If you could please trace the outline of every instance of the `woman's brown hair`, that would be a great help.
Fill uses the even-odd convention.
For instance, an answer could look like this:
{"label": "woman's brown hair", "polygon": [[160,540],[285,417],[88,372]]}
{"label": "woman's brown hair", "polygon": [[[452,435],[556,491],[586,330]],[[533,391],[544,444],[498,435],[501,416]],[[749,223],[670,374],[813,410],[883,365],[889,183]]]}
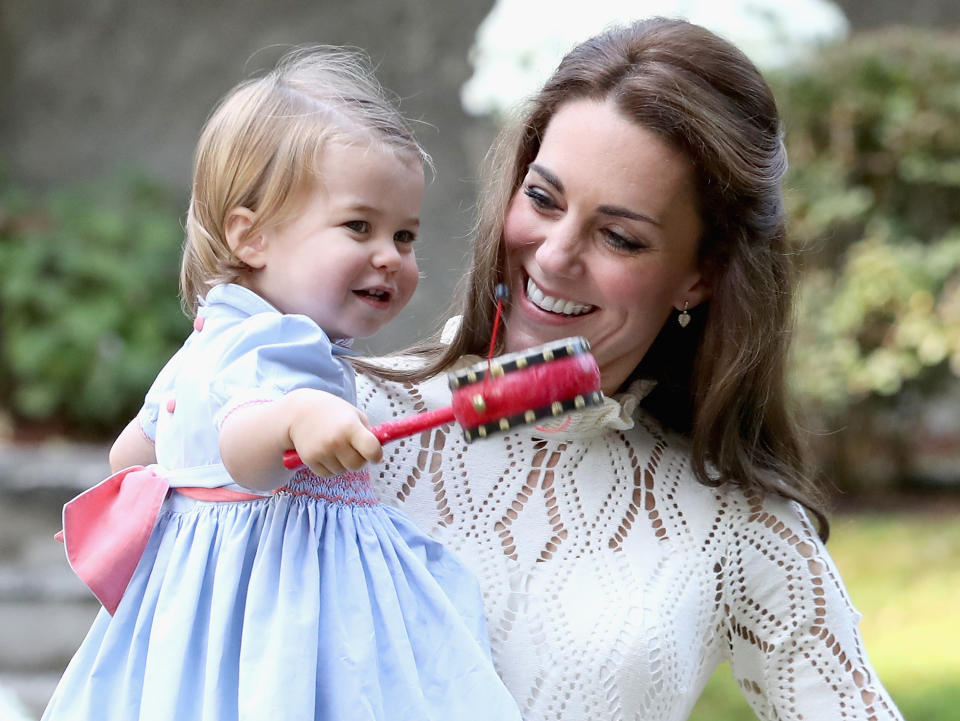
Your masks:
{"label": "woman's brown hair", "polygon": [[693,321],[685,328],[669,321],[627,383],[639,378],[655,378],[657,385],[642,403],[663,425],[691,436],[693,473],[705,485],[733,483],[797,500],[817,516],[824,538],[828,532],[823,496],[813,478],[787,398],[786,366],[791,334],[794,287],[793,254],[786,236],[781,184],[787,165],[778,112],[770,89],[752,62],[740,50],[704,28],[682,21],[657,18],[610,30],[579,45],[565,57],[552,77],[528,103],[521,118],[502,132],[488,157],[486,185],[480,203],[472,267],[464,281],[461,325],[450,345],[426,344],[416,350],[427,357],[429,366],[414,375],[421,379],[446,369],[464,354],[483,354],[489,341],[495,304],[494,289],[505,269],[501,239],[506,208],[538,151],[549,122],[560,107],[576,100],[613,101],[623,115],[687,154],[696,170],[703,232],[699,247],[699,261],[713,288],[710,299],[691,311]]}

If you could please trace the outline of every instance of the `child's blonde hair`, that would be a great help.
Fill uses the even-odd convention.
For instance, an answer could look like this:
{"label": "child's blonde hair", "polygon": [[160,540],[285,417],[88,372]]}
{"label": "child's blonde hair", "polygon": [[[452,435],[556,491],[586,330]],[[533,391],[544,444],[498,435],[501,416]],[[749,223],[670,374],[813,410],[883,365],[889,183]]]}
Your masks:
{"label": "child's blonde hair", "polygon": [[322,181],[317,172],[322,147],[333,139],[358,138],[418,159],[424,166],[431,166],[430,158],[413,136],[404,117],[374,76],[367,56],[358,50],[317,46],[298,49],[284,56],[275,69],[261,78],[245,81],[233,88],[214,110],[204,127],[195,152],[192,192],[188,211],[180,280],[181,299],[186,313],[194,315],[199,299],[215,284],[236,281],[246,267],[228,247],[225,230],[227,214],[239,206],[254,211],[255,219],[249,234],[286,220],[295,212],[299,193],[312,182]]}

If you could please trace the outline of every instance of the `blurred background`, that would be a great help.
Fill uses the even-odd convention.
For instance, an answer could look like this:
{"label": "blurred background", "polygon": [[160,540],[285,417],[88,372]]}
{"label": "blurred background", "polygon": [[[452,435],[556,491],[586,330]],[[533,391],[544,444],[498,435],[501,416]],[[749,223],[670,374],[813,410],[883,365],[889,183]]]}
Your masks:
{"label": "blurred background", "polygon": [[[654,14],[689,17],[736,41],[764,69],[781,105],[791,166],[786,189],[792,229],[804,268],[792,380],[825,479],[835,490],[834,528],[830,548],[864,618],[862,628],[872,662],[909,720],[947,721],[960,709],[960,616],[955,599],[960,583],[960,139],[960,4],[953,0],[740,0],[723,3],[688,0],[525,3],[520,0],[323,0],[307,4],[290,0],[86,0],[0,0],[0,721],[35,719],[97,610],[52,540],[63,502],[106,475],[106,446],[137,409],[156,372],[191,329],[177,300],[178,263],[194,142],[211,107],[233,83],[270,67],[287,48],[304,43],[348,44],[366,49],[437,163],[436,179],[427,187],[418,255],[424,280],[403,317],[360,348],[372,352],[391,351],[431,332],[448,316],[468,249],[479,165],[504,115],[548,74],[566,48],[611,22]],[[719,670],[692,718],[747,721],[753,717],[726,669]]]}

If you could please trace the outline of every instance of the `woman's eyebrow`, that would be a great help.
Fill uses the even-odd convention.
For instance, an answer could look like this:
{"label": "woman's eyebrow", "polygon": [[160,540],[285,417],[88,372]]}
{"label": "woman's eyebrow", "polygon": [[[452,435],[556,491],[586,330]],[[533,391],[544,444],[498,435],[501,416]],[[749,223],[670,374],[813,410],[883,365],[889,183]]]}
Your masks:
{"label": "woman's eyebrow", "polygon": [[634,211],[619,206],[601,205],[596,208],[600,214],[626,218],[643,222],[649,223],[657,227],[661,227],[661,223],[648,215]]}
{"label": "woman's eyebrow", "polygon": [[[624,218],[648,223],[661,228],[661,223],[648,215],[619,206],[607,205],[601,205],[597,207],[597,212],[601,214]],[[534,171],[556,188],[558,192],[563,193],[564,189],[562,181],[554,174],[542,166],[536,163],[531,163],[528,168]]]}
{"label": "woman's eyebrow", "polygon": [[554,174],[542,166],[535,163],[530,163],[529,168],[542,176],[545,180],[556,188],[558,192],[563,193],[564,191],[564,187],[562,181]]}

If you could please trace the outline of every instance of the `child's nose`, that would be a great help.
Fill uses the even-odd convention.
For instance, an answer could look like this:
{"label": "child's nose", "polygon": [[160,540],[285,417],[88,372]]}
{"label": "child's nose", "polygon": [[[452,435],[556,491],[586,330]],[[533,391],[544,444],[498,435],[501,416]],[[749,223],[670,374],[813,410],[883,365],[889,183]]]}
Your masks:
{"label": "child's nose", "polygon": [[402,260],[401,254],[396,244],[392,238],[378,240],[375,246],[374,253],[372,259],[373,265],[378,268],[383,268],[390,271],[394,271],[400,267]]}

